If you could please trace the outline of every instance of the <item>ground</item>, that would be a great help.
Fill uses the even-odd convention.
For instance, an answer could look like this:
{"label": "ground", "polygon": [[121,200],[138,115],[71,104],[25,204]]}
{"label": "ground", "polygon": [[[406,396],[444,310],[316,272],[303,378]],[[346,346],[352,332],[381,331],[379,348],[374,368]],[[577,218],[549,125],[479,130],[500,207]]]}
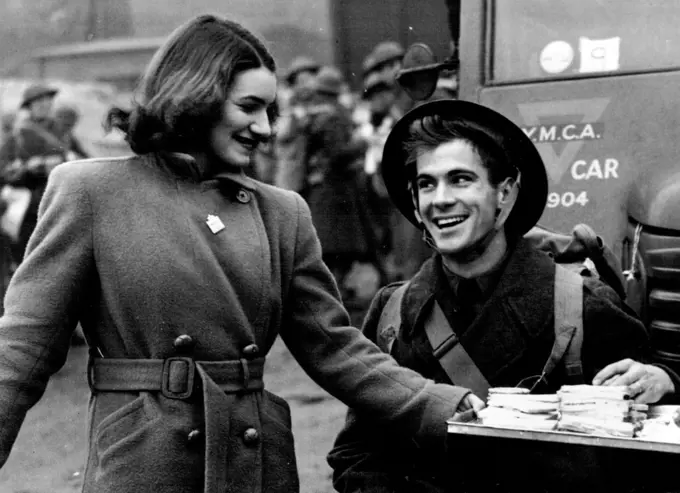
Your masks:
{"label": "ground", "polygon": [[[7,464],[0,471],[0,493],[72,493],[80,491],[85,453],[86,418],[89,393],[85,373],[87,352],[85,346],[72,347],[66,366],[51,379],[44,397],[28,414]],[[279,339],[267,357],[265,380],[268,389],[285,398],[291,405],[293,426],[301,481],[301,493],[331,493],[330,469],[324,459],[344,421],[345,407],[315,384],[300,368]]]}

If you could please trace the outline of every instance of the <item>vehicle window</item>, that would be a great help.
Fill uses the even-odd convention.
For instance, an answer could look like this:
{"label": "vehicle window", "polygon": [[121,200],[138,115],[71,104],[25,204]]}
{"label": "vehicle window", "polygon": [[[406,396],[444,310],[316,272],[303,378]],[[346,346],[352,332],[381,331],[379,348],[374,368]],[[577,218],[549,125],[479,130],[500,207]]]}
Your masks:
{"label": "vehicle window", "polygon": [[677,23],[680,18],[680,1],[651,0],[498,0],[493,5],[492,47],[491,74],[494,81],[507,81],[542,78],[567,77],[576,75],[647,71],[680,67],[680,30]]}

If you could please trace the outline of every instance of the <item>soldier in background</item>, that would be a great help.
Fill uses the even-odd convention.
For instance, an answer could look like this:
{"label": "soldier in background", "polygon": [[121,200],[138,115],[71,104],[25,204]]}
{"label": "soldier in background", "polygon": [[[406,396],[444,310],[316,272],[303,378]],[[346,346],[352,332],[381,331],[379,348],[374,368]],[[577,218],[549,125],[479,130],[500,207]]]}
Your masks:
{"label": "soldier in background", "polygon": [[80,119],[80,115],[76,108],[70,105],[61,105],[55,109],[53,127],[55,133],[59,139],[63,142],[65,147],[69,153],[68,160],[88,158],[89,154],[85,150],[79,140],[74,134],[74,130]]}
{"label": "soldier in background", "polygon": [[2,198],[8,205],[2,219],[1,227],[13,240],[13,260],[18,263],[22,260],[25,246],[36,224],[38,207],[47,182],[47,177],[53,168],[69,159],[68,148],[55,132],[55,126],[51,114],[54,99],[58,91],[42,84],[33,84],[24,91],[21,104],[11,132],[0,148],[0,167],[3,181]]}

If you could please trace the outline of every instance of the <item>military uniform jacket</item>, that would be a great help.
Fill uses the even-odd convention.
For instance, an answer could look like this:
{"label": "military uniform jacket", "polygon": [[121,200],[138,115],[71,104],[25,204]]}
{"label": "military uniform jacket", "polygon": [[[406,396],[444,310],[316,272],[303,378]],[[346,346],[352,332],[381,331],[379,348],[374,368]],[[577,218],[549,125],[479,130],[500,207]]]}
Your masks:
{"label": "military uniform jacket", "polygon": [[[321,251],[307,206],[297,194],[228,173],[214,179],[196,179],[171,171],[172,155],[147,155],[140,157],[78,161],[59,165],[50,176],[37,227],[28,245],[26,257],[13,278],[5,300],[5,314],[0,321],[0,465],[5,462],[27,410],[41,397],[50,376],[64,365],[72,332],[79,320],[87,336],[105,358],[164,359],[178,355],[173,341],[186,334],[194,341],[191,357],[198,361],[236,361],[254,356],[253,344],[264,357],[279,333],[298,362],[315,381],[347,404],[373,414],[425,446],[442,450],[445,443],[445,420],[453,414],[465,390],[436,384],[398,366],[350,324],[331,275],[321,260]],[[188,399],[170,399],[157,392],[103,392],[92,395],[89,412],[89,452],[84,480],[85,492],[295,492],[298,487],[289,408],[284,400],[265,391],[231,394],[225,405],[211,411],[220,424],[219,454],[227,459],[218,465],[190,435],[204,427],[204,411],[200,391]],[[206,223],[207,215],[219,216],[224,228],[214,234]],[[215,437],[206,436],[204,441],[215,444]]]}
{"label": "military uniform jacket", "polygon": [[[433,354],[423,327],[433,301],[437,300],[468,353],[492,386],[530,386],[535,383],[549,357],[554,339],[554,262],[548,255],[532,248],[526,240],[520,240],[488,297],[481,302],[478,314],[468,327],[460,325],[461,318],[454,294],[442,269],[440,255],[428,260],[412,280],[404,295],[401,310],[402,326],[390,352],[399,363],[439,382],[451,382]],[[532,491],[532,484],[540,491],[576,491],[576,485],[602,486],[600,492],[610,488],[599,484],[599,468],[604,466],[598,457],[566,457],[553,454],[530,455],[518,451],[457,449],[450,444],[448,455],[429,454],[410,441],[397,436],[361,411],[349,410],[346,424],[329,455],[329,462],[334,470],[334,483],[337,490],[343,492],[456,491]],[[582,358],[585,382],[591,382],[596,373],[608,364],[627,357],[644,361],[649,351],[646,329],[610,287],[594,279],[586,279],[584,289],[584,335]],[[383,307],[397,285],[391,285],[378,292],[366,317],[363,332],[373,340],[378,340],[376,330]],[[556,392],[565,381],[565,375],[559,367],[536,387],[535,392]]]}

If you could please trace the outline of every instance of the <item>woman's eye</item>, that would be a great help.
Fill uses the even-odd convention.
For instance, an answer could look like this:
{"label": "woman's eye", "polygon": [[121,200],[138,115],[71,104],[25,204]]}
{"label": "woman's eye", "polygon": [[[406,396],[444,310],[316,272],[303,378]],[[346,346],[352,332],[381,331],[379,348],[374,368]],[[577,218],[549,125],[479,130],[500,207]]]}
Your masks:
{"label": "woman's eye", "polygon": [[419,190],[423,190],[432,187],[432,183],[428,181],[418,181],[417,183],[417,187]]}
{"label": "woman's eye", "polygon": [[257,110],[257,106],[255,105],[245,104],[247,105],[241,105],[241,109],[246,113],[252,113],[256,111]]}

